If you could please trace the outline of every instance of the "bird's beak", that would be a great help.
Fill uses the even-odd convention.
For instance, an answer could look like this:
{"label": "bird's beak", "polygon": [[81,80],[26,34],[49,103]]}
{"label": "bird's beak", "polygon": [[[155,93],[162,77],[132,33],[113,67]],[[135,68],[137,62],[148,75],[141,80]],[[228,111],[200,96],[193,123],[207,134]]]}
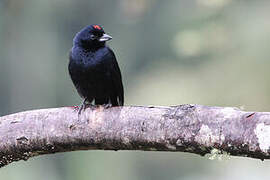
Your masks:
{"label": "bird's beak", "polygon": [[112,39],[112,37],[106,34],[102,34],[104,35],[98,40],[101,42],[103,42],[108,41]]}

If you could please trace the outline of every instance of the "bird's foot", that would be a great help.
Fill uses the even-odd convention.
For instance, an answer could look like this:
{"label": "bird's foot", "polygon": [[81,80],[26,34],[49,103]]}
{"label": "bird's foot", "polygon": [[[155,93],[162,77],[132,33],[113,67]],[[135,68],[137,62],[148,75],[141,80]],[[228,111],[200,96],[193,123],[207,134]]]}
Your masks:
{"label": "bird's foot", "polygon": [[101,105],[105,108],[103,109],[106,109],[113,107],[112,106],[112,104],[110,103],[106,104]]}
{"label": "bird's foot", "polygon": [[93,111],[99,106],[95,105],[94,105],[90,103],[88,103],[90,104],[86,103],[86,99],[84,99],[84,100],[80,106],[79,105],[78,116],[78,121],[80,121],[80,116],[83,110],[84,112],[86,108],[89,108]]}
{"label": "bird's foot", "polygon": [[83,105],[81,105],[78,111],[78,115],[79,117],[83,109],[84,110],[85,110],[85,106]]}
{"label": "bird's foot", "polygon": [[94,105],[90,103],[88,103],[90,104],[86,103],[86,99],[84,99],[82,103],[79,107],[80,107],[78,111],[78,116],[80,116],[81,112],[85,110],[85,109],[89,107],[91,110],[95,110],[97,107],[97,105]]}
{"label": "bird's foot", "polygon": [[88,106],[92,111],[96,109],[98,106],[96,106],[98,105],[88,104],[86,105],[88,109]]}
{"label": "bird's foot", "polygon": [[84,99],[80,106],[79,110],[78,111],[78,116],[80,116],[80,115],[83,109],[84,111],[86,107],[86,99]]}

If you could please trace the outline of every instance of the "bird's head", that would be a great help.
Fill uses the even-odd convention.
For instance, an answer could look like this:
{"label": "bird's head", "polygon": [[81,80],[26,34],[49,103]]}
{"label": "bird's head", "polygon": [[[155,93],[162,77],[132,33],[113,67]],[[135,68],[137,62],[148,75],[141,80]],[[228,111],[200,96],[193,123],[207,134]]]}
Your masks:
{"label": "bird's head", "polygon": [[112,37],[106,34],[101,26],[97,25],[91,25],[84,28],[76,34],[76,35],[73,40],[74,47],[75,46],[79,46],[85,49],[89,49],[89,50],[93,49],[97,49],[104,46],[106,41],[108,41],[112,39]]}

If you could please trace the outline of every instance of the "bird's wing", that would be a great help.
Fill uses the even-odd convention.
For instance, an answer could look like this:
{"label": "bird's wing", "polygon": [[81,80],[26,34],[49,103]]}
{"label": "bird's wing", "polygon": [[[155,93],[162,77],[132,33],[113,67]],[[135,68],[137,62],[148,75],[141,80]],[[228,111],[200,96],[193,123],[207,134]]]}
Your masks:
{"label": "bird's wing", "polygon": [[68,68],[69,74],[74,84],[75,84],[74,80],[75,80],[73,75],[74,73],[74,67],[72,66],[75,60],[72,58],[72,52],[70,49],[69,54],[69,61]]}
{"label": "bird's wing", "polygon": [[114,88],[116,92],[115,93],[117,94],[118,100],[119,105],[123,106],[124,102],[124,91],[122,82],[122,78],[120,69],[116,59],[115,55],[111,49],[109,47],[109,52],[107,56],[109,59],[111,65],[110,66],[110,71],[112,79],[112,83]]}
{"label": "bird's wing", "polygon": [[70,77],[74,85],[77,90],[79,95],[83,98],[81,91],[81,90],[78,83],[79,82],[79,78],[82,77],[78,75],[79,70],[77,66],[75,64],[76,58],[75,60],[72,56],[72,52],[70,49],[69,56],[69,60],[68,69]]}

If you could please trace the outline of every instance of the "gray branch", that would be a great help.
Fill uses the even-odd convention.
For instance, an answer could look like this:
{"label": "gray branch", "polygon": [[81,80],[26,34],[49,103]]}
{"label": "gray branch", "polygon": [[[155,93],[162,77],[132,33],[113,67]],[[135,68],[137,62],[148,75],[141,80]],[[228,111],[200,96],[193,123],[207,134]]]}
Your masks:
{"label": "gray branch", "polygon": [[171,107],[145,107],[141,106],[123,107],[117,107],[106,109],[100,107],[93,110],[87,108],[78,119],[77,107],[68,107],[28,111],[0,117],[0,168],[12,162],[20,160],[26,160],[34,156],[59,152],[99,149],[108,150],[133,150],[187,152],[203,155],[210,153],[212,149],[217,149],[219,153],[227,153],[231,155],[257,158],[262,160],[270,158],[270,113],[266,112],[245,112],[236,108],[226,107],[210,107],[198,105],[182,105]]}

